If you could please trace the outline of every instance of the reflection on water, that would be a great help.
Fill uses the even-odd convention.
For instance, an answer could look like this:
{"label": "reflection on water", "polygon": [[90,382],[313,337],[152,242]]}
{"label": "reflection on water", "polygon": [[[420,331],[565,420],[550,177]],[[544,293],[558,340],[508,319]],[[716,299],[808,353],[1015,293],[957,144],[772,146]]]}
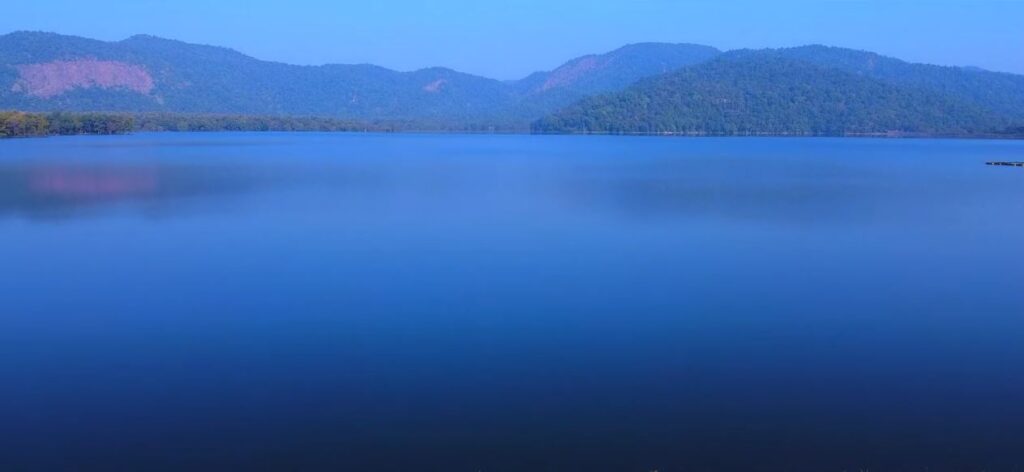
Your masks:
{"label": "reflection on water", "polygon": [[[330,145],[308,149],[281,138],[268,138],[265,147],[254,140],[181,138],[181,142],[165,137],[149,140],[68,144],[74,159],[52,157],[0,162],[0,214],[49,219],[96,215],[99,210],[133,211],[149,216],[157,206],[162,217],[196,212],[251,193],[285,189],[320,190],[342,200],[415,202],[478,210],[482,204],[506,205],[515,199],[524,204],[632,218],[699,218],[744,220],[783,224],[848,224],[868,218],[903,218],[911,203],[927,206],[943,201],[953,205],[945,211],[955,211],[965,202],[1002,201],[1002,187],[978,185],[969,174],[985,171],[975,165],[951,168],[949,162],[927,162],[928,154],[901,155],[883,147],[884,155],[815,156],[783,154],[757,160],[732,154],[696,153],[679,160],[655,152],[651,157],[619,159],[620,149],[593,147],[580,154],[557,143],[550,149],[498,150],[488,147],[453,150],[401,148],[362,149],[367,143],[353,142],[355,149],[334,150]],[[879,159],[901,159],[888,168],[876,165]],[[168,149],[178,150],[179,155],[164,158]],[[525,160],[521,152],[539,154]],[[125,157],[110,159],[115,150]],[[94,149],[94,155],[82,153],[82,149]],[[1013,176],[990,174],[1002,180]]]}
{"label": "reflection on water", "polygon": [[153,168],[91,168],[49,167],[50,168],[34,169],[29,177],[30,194],[46,198],[50,197],[74,200],[84,200],[104,198],[125,198],[152,195],[158,191],[159,183],[159,175]]}
{"label": "reflection on water", "polygon": [[703,470],[930,470],[1018,470],[1024,441],[1024,292],[1024,245],[1024,173],[982,164],[1024,152],[1024,142],[978,141],[279,134],[164,134],[0,141],[0,438],[0,471],[227,470]]}
{"label": "reflection on water", "polygon": [[254,174],[251,169],[240,166],[198,166],[167,164],[93,164],[81,163],[63,164],[55,163],[8,165],[0,164],[0,216],[13,215],[47,219],[94,215],[97,210],[127,207],[131,210],[148,211],[158,206],[165,210],[186,209],[174,201],[189,197],[223,197],[253,190],[272,181]]}

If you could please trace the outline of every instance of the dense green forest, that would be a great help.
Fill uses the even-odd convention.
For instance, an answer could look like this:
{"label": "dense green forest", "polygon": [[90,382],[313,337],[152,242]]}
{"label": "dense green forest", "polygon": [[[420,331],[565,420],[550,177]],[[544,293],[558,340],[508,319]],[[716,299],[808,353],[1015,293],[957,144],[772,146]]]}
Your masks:
{"label": "dense green forest", "polygon": [[528,132],[528,128],[514,128],[497,124],[461,125],[457,126],[441,121],[361,121],[316,117],[225,115],[156,113],[129,114],[125,113],[31,113],[11,111],[0,113],[0,138],[88,134],[120,134],[134,131],[153,132],[275,131],[290,132]]}
{"label": "dense green forest", "polygon": [[1017,126],[1013,127],[1007,128],[999,133],[1000,135],[1018,138],[1024,138],[1024,126]]}
{"label": "dense green forest", "polygon": [[0,112],[0,138],[13,137],[19,137],[42,136],[50,134],[49,124],[44,114],[33,114],[17,112]]}
{"label": "dense green forest", "polygon": [[870,52],[815,45],[784,49],[752,51],[738,51],[727,55],[753,54],[775,56],[812,63],[820,66],[874,79],[904,88],[918,89],[955,97],[960,100],[978,105],[999,114],[1024,120],[1024,75],[994,72],[981,69],[910,63]]}
{"label": "dense green forest", "polygon": [[[529,130],[490,125],[454,127],[441,122],[414,121],[392,122],[363,122],[311,117],[276,117],[233,115],[195,115],[158,113],[142,114],[66,113],[30,113],[9,111],[0,113],[0,138],[90,134],[95,135],[123,134],[135,131],[156,132],[278,131],[283,132],[442,132],[478,133],[525,132]],[[584,114],[569,118],[575,109],[566,110],[566,116],[557,115],[536,123],[533,131],[539,133],[681,134],[698,135],[830,135],[888,134],[868,127],[852,128],[831,128],[825,125],[815,125],[810,121],[801,121],[794,113],[803,115],[805,111],[783,113],[772,111],[752,122],[751,116],[719,113],[717,121],[708,118],[712,106],[703,110],[703,115],[689,111],[685,118],[674,118],[673,127],[650,127],[643,120],[669,113],[661,110],[652,115],[629,115],[634,120],[609,120],[617,110],[602,107],[601,117]],[[944,134],[1024,138],[1024,126],[999,128],[962,127]],[[942,134],[935,129],[919,127],[902,132],[907,135],[925,135]],[[877,122],[880,118],[852,112],[851,117],[861,123]],[[581,103],[578,107],[590,107],[601,98]],[[609,102],[607,107],[626,104],[630,102]],[[771,118],[790,114],[789,118]],[[770,104],[759,108],[770,109]],[[800,123],[807,128],[796,128]],[[644,99],[634,98],[638,103]]]}
{"label": "dense green forest", "polygon": [[495,123],[483,122],[475,124],[449,123],[443,120],[383,120],[367,121],[301,116],[266,116],[202,114],[149,113],[133,114],[136,131],[186,131],[193,132],[216,131],[255,131],[350,132],[528,132],[529,128],[525,126],[514,127],[506,123]]}
{"label": "dense green forest", "polygon": [[880,80],[774,54],[745,54],[727,56],[640,83],[622,92],[589,98],[535,123],[532,130],[542,133],[609,133],[727,135],[826,135],[830,136],[874,134],[967,135],[993,134],[1012,125],[1011,119],[971,101],[921,88],[903,87]]}
{"label": "dense green forest", "polygon": [[0,138],[90,134],[104,135],[128,133],[134,131],[292,131],[394,131],[406,129],[404,123],[378,124],[323,118],[293,117],[272,117],[229,115],[139,114],[70,113],[66,112],[44,113],[13,112],[0,112]]}
{"label": "dense green forest", "polygon": [[75,114],[58,112],[45,114],[39,113],[9,112],[0,112],[0,138],[45,136],[50,135],[109,134],[120,134],[131,132],[134,128],[134,122],[131,116],[119,114],[83,113]]}
{"label": "dense green forest", "polygon": [[327,132],[350,131],[390,131],[387,125],[382,125],[326,118],[229,115],[195,115],[160,113],[134,115],[135,129],[139,131],[181,131],[194,132],[217,131],[320,131]]}

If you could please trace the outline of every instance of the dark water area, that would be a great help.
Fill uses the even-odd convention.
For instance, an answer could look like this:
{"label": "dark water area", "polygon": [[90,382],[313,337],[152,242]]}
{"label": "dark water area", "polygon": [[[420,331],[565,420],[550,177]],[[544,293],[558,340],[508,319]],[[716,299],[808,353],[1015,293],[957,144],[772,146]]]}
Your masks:
{"label": "dark water area", "polygon": [[1024,171],[983,164],[1024,158],[1024,141],[379,135],[377,134],[159,134],[1,141],[0,150],[0,471],[284,470],[299,471],[844,471],[1024,471]]}

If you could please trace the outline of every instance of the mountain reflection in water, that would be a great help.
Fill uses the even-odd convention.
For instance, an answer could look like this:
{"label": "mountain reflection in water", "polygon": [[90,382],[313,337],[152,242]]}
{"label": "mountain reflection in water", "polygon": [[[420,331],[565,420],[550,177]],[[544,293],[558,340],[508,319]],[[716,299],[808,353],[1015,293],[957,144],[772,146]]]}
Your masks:
{"label": "mountain reflection in water", "polygon": [[63,198],[77,200],[131,198],[152,195],[158,191],[160,175],[154,168],[87,168],[58,167],[50,168],[34,169],[29,177],[29,187],[32,194],[47,197]]}
{"label": "mountain reflection in water", "polygon": [[97,210],[119,208],[126,204],[136,209],[152,209],[154,205],[163,209],[169,209],[168,202],[188,197],[237,194],[251,190],[259,184],[260,179],[244,168],[236,166],[198,166],[186,164],[141,164],[137,163],[71,164],[44,163],[25,165],[0,165],[0,216],[17,215],[33,218],[64,218],[85,215]]}

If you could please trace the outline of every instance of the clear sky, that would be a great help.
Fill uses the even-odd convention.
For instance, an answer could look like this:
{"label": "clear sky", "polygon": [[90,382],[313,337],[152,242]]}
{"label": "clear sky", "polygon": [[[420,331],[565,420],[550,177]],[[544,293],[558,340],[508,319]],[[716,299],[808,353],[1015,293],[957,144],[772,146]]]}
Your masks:
{"label": "clear sky", "polygon": [[792,46],[817,43],[871,50],[913,61],[953,65],[969,65],[1024,74],[1024,0],[724,0],[507,0],[490,2],[478,0],[173,0],[6,1],[0,13],[0,34],[17,30],[42,30],[114,41],[139,33],[230,47],[259,58],[299,64],[346,63],[373,63],[401,70],[438,65],[501,79],[518,78],[536,70],[553,68],[573,56],[610,50],[627,43],[649,41],[704,43],[724,49]]}

